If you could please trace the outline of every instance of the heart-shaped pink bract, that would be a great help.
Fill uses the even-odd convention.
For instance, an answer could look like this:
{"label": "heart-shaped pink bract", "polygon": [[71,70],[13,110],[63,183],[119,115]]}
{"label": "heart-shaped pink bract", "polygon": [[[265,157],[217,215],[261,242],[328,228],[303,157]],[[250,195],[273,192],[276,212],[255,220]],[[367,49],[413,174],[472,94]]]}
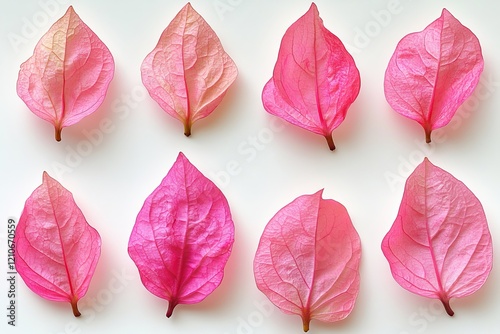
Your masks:
{"label": "heart-shaped pink bract", "polygon": [[16,229],[15,240],[16,249],[15,256],[16,269],[28,287],[37,294],[46,299],[54,301],[66,301],[71,303],[74,315],[79,317],[80,313],[77,307],[77,303],[86,293],[100,256],[101,239],[97,231],[87,223],[81,211],[76,204],[71,193],[44,171],[42,185],[37,188],[27,200]]}
{"label": "heart-shaped pink bract", "polygon": [[212,113],[222,100],[227,90],[237,77],[237,68],[233,61],[224,50],[220,41],[216,34],[204,19],[193,8],[188,2],[175,17],[162,34],[156,46],[143,62],[141,68],[142,80],[150,95],[161,107],[164,111],[184,124],[184,134],[188,137],[191,133],[191,127],[194,122],[207,116]]}
{"label": "heart-shaped pink bract", "polygon": [[426,158],[407,179],[403,196],[396,220],[382,242],[382,250],[390,265],[393,277],[406,290],[425,297],[440,299],[449,315],[454,315],[449,303],[451,298],[465,297],[477,291],[487,279],[492,267],[492,242],[485,215],[481,204],[472,192],[460,181],[447,172],[435,166]]}
{"label": "heart-shaped pink bract", "polygon": [[17,85],[17,93],[35,115],[53,124],[55,128],[55,137],[57,141],[61,141],[61,132],[63,128],[79,122],[83,118],[91,114],[100,106],[104,99],[109,85],[114,75],[114,60],[109,50],[95,34],[80,18],[70,5],[64,16],[57,21],[41,39],[36,46],[32,57],[21,65]]}
{"label": "heart-shaped pink bract", "polygon": [[310,319],[315,319],[327,322],[339,321],[348,316],[353,308],[358,294],[360,281],[359,268],[361,253],[360,239],[344,206],[333,200],[323,200],[322,190],[310,195],[302,195],[284,207],[269,221],[261,237],[254,261],[254,273],[257,286],[279,309],[288,314],[296,314],[302,317],[304,331],[308,331]]}
{"label": "heart-shaped pink bract", "polygon": [[227,201],[222,192],[180,153],[177,160],[161,183],[146,200],[138,215],[129,240],[128,253],[138,268],[143,285],[153,294],[169,301],[167,317],[171,316],[176,305],[197,303],[203,300],[221,283],[225,266],[231,252],[234,239],[234,226]]}
{"label": "heart-shaped pink bract", "polygon": [[308,12],[291,25],[285,33],[282,40],[272,78],[268,81],[263,90],[262,97],[263,104],[266,111],[283,119],[290,123],[325,137],[331,150],[335,149],[331,132],[344,121],[348,109],[358,95],[360,88],[360,75],[352,57],[338,38],[325,28],[316,6],[313,2]]}
{"label": "heart-shaped pink bract", "polygon": [[479,81],[483,68],[483,59],[479,42],[477,38],[468,28],[464,26],[447,10],[443,9],[441,17],[434,21],[421,32],[412,33],[406,36],[399,42],[386,70],[384,85],[385,95],[388,102],[393,109],[400,114],[416,121],[424,127],[427,144],[431,141],[431,134],[432,130],[442,127],[449,123],[459,107],[472,93]]}

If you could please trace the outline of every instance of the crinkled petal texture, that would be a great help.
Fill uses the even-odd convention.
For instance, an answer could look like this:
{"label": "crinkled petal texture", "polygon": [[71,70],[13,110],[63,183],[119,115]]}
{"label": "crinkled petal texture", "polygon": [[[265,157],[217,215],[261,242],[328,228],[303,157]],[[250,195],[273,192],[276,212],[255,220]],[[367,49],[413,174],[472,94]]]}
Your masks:
{"label": "crinkled petal texture", "polygon": [[168,318],[177,304],[191,304],[203,301],[221,282],[225,266],[231,251],[234,239],[234,226],[227,201],[222,192],[180,153],[173,166],[161,183],[146,200],[138,215],[129,240],[128,253],[138,268],[143,284],[152,294],[169,301]]}
{"label": "crinkled petal texture", "polygon": [[480,45],[478,39],[468,28],[464,26],[447,10],[443,9],[441,17],[434,21],[421,32],[412,33],[406,36],[399,42],[386,70],[384,85],[385,95],[388,102],[393,109],[400,114],[416,121],[422,125],[426,134],[426,141],[430,143],[432,130],[442,127],[449,123],[459,107],[472,93],[479,81],[483,68],[483,59]]}
{"label": "crinkled petal texture", "polygon": [[181,121],[184,125],[184,132],[187,137],[191,134],[191,127],[194,122],[211,114],[220,103],[229,87],[237,77],[237,68],[234,62],[224,50],[218,36],[208,24],[193,8],[188,2],[175,17],[162,34],[157,45],[149,55],[144,60],[141,67],[142,81],[153,99],[171,116]]}
{"label": "crinkled petal texture", "polygon": [[301,315],[305,332],[309,329],[310,319],[332,322],[344,319],[353,309],[359,289],[359,267],[361,252],[360,239],[344,206],[333,200],[323,200],[322,190],[310,195],[300,196],[280,210],[268,223],[261,237],[254,261],[254,273],[257,286],[279,309],[288,314]]}
{"label": "crinkled petal texture", "polygon": [[27,200],[16,229],[15,240],[16,250],[15,259],[17,271],[30,289],[37,294],[46,299],[54,301],[66,301],[71,303],[75,317],[80,315],[76,304],[86,293],[100,256],[101,240],[97,231],[87,223],[81,211],[76,204],[71,193],[44,171],[42,185],[37,188]]}
{"label": "crinkled petal texture", "polygon": [[32,57],[21,65],[17,85],[17,93],[33,113],[54,125],[56,140],[61,140],[61,132],[63,128],[79,122],[83,118],[94,112],[102,103],[114,74],[114,60],[109,50],[95,34],[80,18],[70,5],[64,16],[57,21],[41,39],[36,46]]}
{"label": "crinkled petal texture", "polygon": [[403,288],[418,295],[442,300],[448,314],[453,315],[449,302],[451,298],[468,296],[478,290],[486,280],[492,268],[492,242],[485,215],[481,204],[472,192],[460,181],[447,172],[435,166],[426,158],[407,179],[402,200],[396,220],[382,242],[382,250],[390,265],[393,277]]}
{"label": "crinkled petal texture", "polygon": [[272,77],[264,87],[262,95],[263,104],[266,111],[302,128],[324,136],[332,150],[335,148],[331,132],[340,125],[345,118],[348,109],[357,97],[360,87],[360,75],[352,57],[347,51],[339,38],[326,29],[314,2],[307,13],[300,18],[288,28],[283,37]]}

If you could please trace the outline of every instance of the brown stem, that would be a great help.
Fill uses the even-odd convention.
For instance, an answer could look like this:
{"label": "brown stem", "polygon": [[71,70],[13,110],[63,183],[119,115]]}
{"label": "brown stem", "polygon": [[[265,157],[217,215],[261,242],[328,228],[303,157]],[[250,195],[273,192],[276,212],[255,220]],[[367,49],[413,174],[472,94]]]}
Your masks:
{"label": "brown stem", "polygon": [[58,127],[56,127],[55,130],[55,137],[56,141],[60,142],[61,140],[61,136],[62,128]]}
{"label": "brown stem", "polygon": [[81,314],[79,310],[78,311],[77,300],[75,297],[71,302],[72,310],[75,317],[77,317],[81,316]]}
{"label": "brown stem", "polygon": [[441,299],[441,301],[446,311],[449,316],[453,316],[454,315],[454,311],[452,310],[450,306],[449,301],[448,299]]}
{"label": "brown stem", "polygon": [[310,318],[309,316],[305,316],[301,319],[303,319],[303,328],[304,332],[308,332],[309,330]]}
{"label": "brown stem", "polygon": [[425,129],[426,143],[431,143],[431,134],[432,130],[430,129]]}
{"label": "brown stem", "polygon": [[325,138],[331,151],[335,150],[335,148],[336,148],[334,143],[332,134],[328,135],[325,135]]}
{"label": "brown stem", "polygon": [[170,318],[172,316],[174,308],[176,307],[178,303],[175,301],[170,301],[169,304],[168,309],[166,315],[167,318]]}
{"label": "brown stem", "polygon": [[189,137],[191,134],[191,125],[187,120],[186,123],[184,125],[184,133],[186,137]]}

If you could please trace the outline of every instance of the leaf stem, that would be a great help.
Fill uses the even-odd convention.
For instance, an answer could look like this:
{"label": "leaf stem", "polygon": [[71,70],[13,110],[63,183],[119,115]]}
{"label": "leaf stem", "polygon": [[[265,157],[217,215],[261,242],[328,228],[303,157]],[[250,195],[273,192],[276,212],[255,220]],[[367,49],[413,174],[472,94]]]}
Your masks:
{"label": "leaf stem", "polygon": [[56,141],[60,142],[61,140],[61,136],[62,128],[58,127],[56,127],[55,130],[55,137]]}
{"label": "leaf stem", "polygon": [[186,137],[189,137],[191,134],[191,125],[187,120],[186,123],[184,125],[184,133]]}
{"label": "leaf stem", "polygon": [[331,133],[330,135],[326,135],[324,136],[326,140],[331,151],[335,150],[335,148],[336,148],[333,140],[333,136]]}
{"label": "leaf stem", "polygon": [[449,303],[449,299],[441,299],[441,301],[446,311],[449,316],[453,316],[454,314],[454,312],[451,307]]}
{"label": "leaf stem", "polygon": [[76,298],[73,298],[71,302],[72,310],[75,317],[77,317],[81,316],[81,314],[79,310],[78,311],[77,300]]}
{"label": "leaf stem", "polygon": [[174,308],[178,305],[177,301],[171,300],[173,301],[169,301],[169,304],[168,309],[166,315],[167,318],[170,318],[172,316]]}
{"label": "leaf stem", "polygon": [[427,143],[431,143],[431,134],[432,130],[430,129],[425,129],[426,144]]}
{"label": "leaf stem", "polygon": [[303,328],[304,332],[308,332],[309,331],[310,317],[308,316],[303,316],[302,321],[303,319]]}

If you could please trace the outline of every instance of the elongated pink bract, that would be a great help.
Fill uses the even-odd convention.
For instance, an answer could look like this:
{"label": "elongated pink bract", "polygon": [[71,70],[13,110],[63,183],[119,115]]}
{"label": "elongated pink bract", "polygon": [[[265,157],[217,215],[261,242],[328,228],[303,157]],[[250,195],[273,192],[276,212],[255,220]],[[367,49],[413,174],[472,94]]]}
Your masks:
{"label": "elongated pink bract", "polygon": [[76,303],[86,294],[100,256],[101,240],[97,231],[87,223],[81,211],[76,204],[71,193],[44,171],[42,185],[37,188],[27,200],[18,224],[16,228],[15,241],[16,250],[15,257],[16,269],[28,287],[37,294],[46,299],[54,301],[66,301],[71,303],[74,315],[80,316]]}
{"label": "elongated pink bract", "polygon": [[268,223],[261,237],[254,261],[254,273],[257,286],[273,303],[285,313],[302,316],[304,331],[308,331],[310,319],[316,319],[328,322],[338,321],[347,317],[353,308],[359,289],[359,267],[361,252],[360,239],[344,206],[333,200],[323,200],[322,190],[310,195],[300,196],[280,210]]}
{"label": "elongated pink bract", "polygon": [[331,132],[340,125],[345,118],[348,109],[357,97],[360,87],[360,75],[352,57],[347,51],[339,38],[334,35],[324,27],[323,22],[319,15],[317,6],[313,3],[307,13],[290,26],[283,36],[272,78],[268,81],[263,90],[262,97],[263,104],[266,111],[302,128],[321,135],[325,137],[331,150],[335,149]]}
{"label": "elongated pink bract", "polygon": [[400,114],[416,121],[421,124],[425,131],[426,141],[430,143],[432,130],[442,127],[449,123],[459,107],[472,93],[479,81],[480,75],[483,69],[483,59],[479,42],[477,38],[469,29],[464,26],[447,10],[443,9],[441,17],[426,27],[423,31],[409,34],[400,41],[390,61],[386,71],[384,86],[386,99],[393,109]]}
{"label": "elongated pink bract", "polygon": [[229,87],[235,81],[237,74],[236,65],[224,50],[220,41],[216,34],[208,24],[193,8],[188,2],[176,16],[162,34],[157,45],[145,59],[141,67],[142,81],[153,99],[171,116],[181,121],[184,125],[184,132],[187,137],[191,134],[191,127],[194,122],[211,114],[220,103]]}
{"label": "elongated pink bract", "polygon": [[89,27],[82,21],[70,5],[64,16],[57,21],[41,39],[36,46],[32,57],[21,65],[17,85],[17,93],[31,111],[39,117],[53,124],[55,128],[55,137],[57,141],[61,141],[61,132],[63,128],[76,123],[96,110],[104,100],[109,84],[114,74],[114,60],[108,49]]}
{"label": "elongated pink bract", "polygon": [[221,282],[225,266],[231,251],[234,239],[234,226],[227,201],[222,192],[180,153],[177,160],[159,186],[146,200],[138,215],[130,237],[128,248],[129,255],[138,267],[142,282],[151,293],[170,302],[166,317],[170,317],[176,305],[198,303],[207,297]]}
{"label": "elongated pink bract", "polygon": [[467,296],[478,290],[486,280],[492,268],[492,242],[485,215],[481,204],[472,192],[460,181],[447,172],[435,166],[426,157],[407,180],[397,218],[382,242],[382,250],[390,265],[393,277],[403,288],[418,295],[441,300],[449,315],[454,315],[449,303],[450,299]]}

